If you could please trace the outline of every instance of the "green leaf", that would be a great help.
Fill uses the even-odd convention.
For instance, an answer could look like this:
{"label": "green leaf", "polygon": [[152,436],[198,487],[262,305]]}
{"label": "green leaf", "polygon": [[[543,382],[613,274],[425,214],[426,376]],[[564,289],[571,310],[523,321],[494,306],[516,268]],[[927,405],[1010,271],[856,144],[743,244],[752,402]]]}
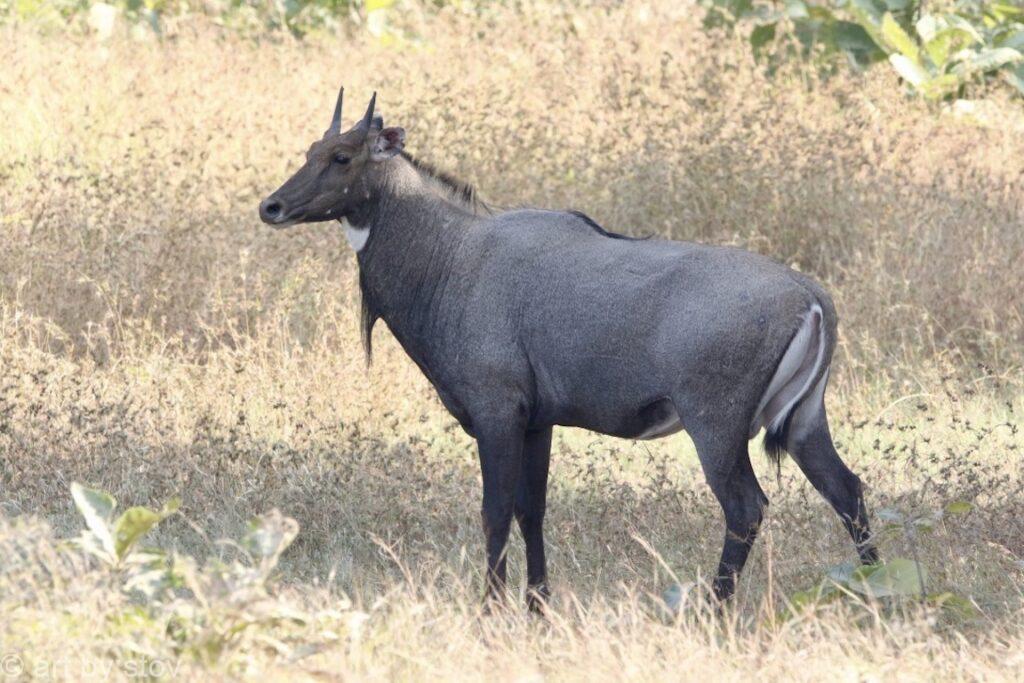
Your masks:
{"label": "green leaf", "polygon": [[950,612],[963,619],[972,619],[981,616],[981,612],[970,599],[947,591],[941,593],[931,594],[927,596],[927,601],[932,604],[942,609]]}
{"label": "green leaf", "polygon": [[898,558],[885,563],[862,567],[855,571],[847,585],[852,590],[862,594],[874,597],[913,596],[922,594],[927,577],[924,569],[911,559]]}
{"label": "green leaf", "polygon": [[1011,48],[1002,47],[982,50],[958,64],[954,71],[962,77],[975,73],[986,73],[997,70],[1007,65],[1020,63],[1024,58],[1023,54]]}
{"label": "green leaf", "polygon": [[1024,7],[1019,6],[1007,3],[992,3],[987,6],[987,12],[999,22],[1002,23],[1017,18],[1024,18]]}
{"label": "green leaf", "polygon": [[850,11],[856,22],[868,35],[875,44],[878,49],[888,54],[889,50],[881,31],[881,14],[873,4],[868,0],[854,0],[854,4],[850,7]]}
{"label": "green leaf", "polygon": [[79,537],[70,541],[70,543],[107,564],[112,565],[116,563],[116,559],[112,537],[108,534],[99,534],[89,531],[84,531]]}
{"label": "green leaf", "polygon": [[920,66],[920,52],[917,45],[894,18],[892,14],[887,12],[882,18],[881,27],[881,33],[890,48],[916,64]]}
{"label": "green leaf", "polygon": [[854,0],[851,9],[856,13],[868,19],[875,25],[880,25],[882,19],[883,9],[884,5],[880,5],[872,0]]}
{"label": "green leaf", "polygon": [[816,5],[809,5],[805,4],[809,19],[816,20],[821,25],[829,24],[837,21],[835,14],[832,10],[827,7]]}
{"label": "green leaf", "polygon": [[181,501],[180,497],[174,496],[162,506],[160,513],[164,518],[176,512],[180,509]]}
{"label": "green leaf", "polygon": [[95,530],[94,524],[102,528],[106,527],[116,506],[116,501],[109,493],[85,487],[75,481],[71,486],[71,493],[76,506],[85,519],[90,529]]}
{"label": "green leaf", "polygon": [[924,42],[924,48],[933,64],[942,69],[949,60],[951,54],[974,42],[974,37],[958,28],[948,28],[940,31]]}
{"label": "green leaf", "polygon": [[847,561],[829,568],[826,573],[828,578],[835,583],[844,586],[846,586],[852,578],[854,574],[861,566],[860,564],[852,561]]}
{"label": "green leaf", "polygon": [[913,86],[919,87],[931,77],[926,70],[917,63],[901,54],[890,54],[889,61],[898,73]]}
{"label": "green leaf", "polygon": [[123,560],[137,541],[168,515],[141,506],[137,506],[128,509],[114,522],[115,554],[119,561]]}
{"label": "green leaf", "polygon": [[71,486],[71,492],[74,503],[82,516],[89,530],[95,537],[97,547],[112,555],[116,555],[114,543],[110,528],[110,522],[113,512],[116,507],[116,501],[109,493],[85,487],[75,481]]}
{"label": "green leaf", "polygon": [[1002,77],[1015,88],[1016,88],[1021,95],[1024,95],[1024,66],[1019,66],[1014,70],[1005,70],[1001,71]]}
{"label": "green leaf", "polygon": [[151,552],[147,553],[133,553],[131,558],[136,566],[126,579],[124,588],[129,591],[137,591],[151,600],[167,589],[175,587],[179,582],[173,572],[173,564],[167,556],[159,553]]}
{"label": "green leaf", "polygon": [[795,20],[804,19],[808,19],[810,16],[806,2],[802,0],[786,0],[785,5],[785,12],[788,17]]}
{"label": "green leaf", "polygon": [[967,46],[984,43],[984,38],[970,22],[956,15],[924,15],[917,22],[915,28],[922,41],[923,48],[932,62],[942,71],[951,54]]}
{"label": "green leaf", "polygon": [[244,546],[251,552],[261,559],[264,571],[268,571],[275,566],[281,554],[294,540],[298,532],[298,523],[293,519],[283,515],[275,508],[268,513],[250,522],[249,531],[243,541]]}
{"label": "green leaf", "polygon": [[948,27],[948,22],[943,18],[936,15],[927,14],[920,17],[916,23],[915,28],[923,43],[933,39],[938,32]]}
{"label": "green leaf", "polygon": [[765,46],[774,40],[776,33],[776,24],[773,23],[756,26],[751,33],[749,40],[755,53],[759,53]]}
{"label": "green leaf", "polygon": [[965,18],[959,15],[953,14],[944,16],[949,27],[960,31],[969,36],[973,42],[980,44],[985,43],[985,38],[973,24]]}
{"label": "green leaf", "polygon": [[758,5],[747,12],[743,18],[752,21],[755,25],[772,24],[777,23],[785,16],[783,12],[778,11],[767,5]]}
{"label": "green leaf", "polygon": [[1020,52],[1024,52],[1024,30],[1009,33],[996,41],[996,45],[999,47],[1008,47],[1016,50]]}
{"label": "green leaf", "polygon": [[944,513],[951,515],[962,515],[968,513],[973,509],[973,505],[969,502],[965,501],[954,501],[947,504],[944,509]]}
{"label": "green leaf", "polygon": [[706,28],[731,27],[740,19],[746,17],[753,9],[753,0],[715,0],[710,5],[703,21]]}
{"label": "green leaf", "polygon": [[[930,533],[934,528],[937,519],[929,516],[917,518],[913,520],[913,525],[916,530],[920,532]],[[927,97],[931,97],[931,90],[933,86],[941,89],[935,82],[944,77],[939,77],[934,79],[931,79],[922,86],[922,93]]]}
{"label": "green leaf", "polygon": [[870,52],[881,51],[878,46],[861,24],[847,21],[837,21],[833,29],[837,48],[844,50]]}
{"label": "green leaf", "polygon": [[787,616],[793,616],[802,611],[810,607],[831,602],[840,597],[843,594],[833,586],[825,582],[823,582],[815,587],[807,590],[799,591],[789,596],[788,603]]}

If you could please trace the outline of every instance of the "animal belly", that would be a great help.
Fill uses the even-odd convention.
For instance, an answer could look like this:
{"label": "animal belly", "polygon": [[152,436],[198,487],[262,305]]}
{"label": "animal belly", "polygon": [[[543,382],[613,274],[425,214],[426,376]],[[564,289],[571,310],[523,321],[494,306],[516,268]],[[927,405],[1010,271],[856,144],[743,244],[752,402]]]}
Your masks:
{"label": "animal belly", "polygon": [[622,438],[642,440],[656,439],[681,431],[683,426],[674,406],[666,397],[644,405],[639,408],[633,407],[613,412],[603,412],[600,416],[594,415],[578,421],[572,425]]}
{"label": "animal belly", "polygon": [[640,434],[634,437],[632,437],[638,440],[647,440],[656,439],[676,433],[682,430],[682,423],[676,414],[664,418],[661,422],[651,424]]}

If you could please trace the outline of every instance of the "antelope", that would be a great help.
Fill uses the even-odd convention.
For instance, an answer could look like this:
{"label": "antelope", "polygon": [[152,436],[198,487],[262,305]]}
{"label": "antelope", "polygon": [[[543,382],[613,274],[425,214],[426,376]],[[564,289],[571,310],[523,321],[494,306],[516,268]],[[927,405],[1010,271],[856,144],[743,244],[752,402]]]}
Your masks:
{"label": "antelope", "polygon": [[549,598],[543,531],[553,426],[571,426],[628,439],[658,439],[685,429],[694,444],[705,478],[724,513],[726,534],[712,589],[719,601],[731,597],[769,503],[753,472],[747,443],[764,427],[764,449],[777,460],[785,451],[840,516],[864,564],[877,562],[860,480],[842,461],[831,440],[824,399],[837,332],[837,315],[830,297],[815,280],[765,257],[739,249],[658,239],[636,239],[605,230],[581,212],[528,209],[492,213],[476,200],[471,189],[404,152],[406,133],[375,116],[376,92],[360,122],[341,132],[342,88],[328,130],[308,148],[305,165],[259,205],[260,219],[275,227],[339,220],[357,257],[362,303],[362,340],[369,359],[373,326],[380,318],[434,387],[443,405],[476,442],[482,474],[482,521],[486,544],[485,602],[506,592],[506,546],[514,517],[525,541],[528,608],[542,612]]}

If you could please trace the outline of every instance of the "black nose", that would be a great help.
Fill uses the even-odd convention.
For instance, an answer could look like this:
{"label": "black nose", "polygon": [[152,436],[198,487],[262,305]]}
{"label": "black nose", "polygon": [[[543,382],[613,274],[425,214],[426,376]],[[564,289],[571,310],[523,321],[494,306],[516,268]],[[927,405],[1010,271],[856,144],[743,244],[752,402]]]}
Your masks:
{"label": "black nose", "polygon": [[281,220],[285,213],[283,203],[279,200],[273,197],[269,197],[260,204],[259,210],[261,219],[266,223],[274,224]]}

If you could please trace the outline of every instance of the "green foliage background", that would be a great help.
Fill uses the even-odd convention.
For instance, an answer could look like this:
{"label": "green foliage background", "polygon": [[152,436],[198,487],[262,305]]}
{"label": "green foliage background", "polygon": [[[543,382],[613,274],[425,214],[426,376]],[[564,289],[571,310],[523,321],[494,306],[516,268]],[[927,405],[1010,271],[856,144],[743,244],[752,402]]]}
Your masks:
{"label": "green foliage background", "polygon": [[782,60],[797,58],[808,64],[808,68],[826,73],[841,63],[860,70],[886,60],[913,91],[931,100],[959,96],[999,80],[1024,95],[1024,5],[1018,0],[987,1],[981,0],[832,0],[817,3],[804,0],[703,0],[708,11],[704,23],[706,29],[745,33],[754,52],[775,67]]}
{"label": "green foliage background", "polygon": [[396,0],[110,0],[103,2],[88,0],[0,0],[0,17],[7,21],[29,22],[49,28],[89,28],[89,13],[95,5],[104,5],[114,8],[127,25],[146,28],[159,35],[167,25],[184,19],[205,18],[232,30],[251,34],[267,32],[284,31],[299,37],[318,31],[337,32],[347,24],[354,25],[380,23]]}
{"label": "green foliage background", "polygon": [[[707,12],[703,24],[708,31],[744,36],[753,51],[774,71],[783,63],[800,63],[811,75],[826,76],[841,68],[863,70],[885,61],[898,73],[909,91],[932,100],[984,95],[991,85],[1007,86],[1024,96],[1024,3],[1020,0],[831,0],[699,0]],[[34,24],[52,30],[112,31],[114,23],[141,38],[163,35],[167,28],[198,19],[209,20],[225,29],[250,35],[283,34],[299,38],[355,30],[367,31],[385,43],[399,43],[409,37],[402,29],[404,15],[444,9],[482,13],[490,6],[511,3],[473,0],[107,0],[0,0],[0,21]],[[562,10],[571,12],[574,6],[592,6],[594,2],[565,2]]]}

